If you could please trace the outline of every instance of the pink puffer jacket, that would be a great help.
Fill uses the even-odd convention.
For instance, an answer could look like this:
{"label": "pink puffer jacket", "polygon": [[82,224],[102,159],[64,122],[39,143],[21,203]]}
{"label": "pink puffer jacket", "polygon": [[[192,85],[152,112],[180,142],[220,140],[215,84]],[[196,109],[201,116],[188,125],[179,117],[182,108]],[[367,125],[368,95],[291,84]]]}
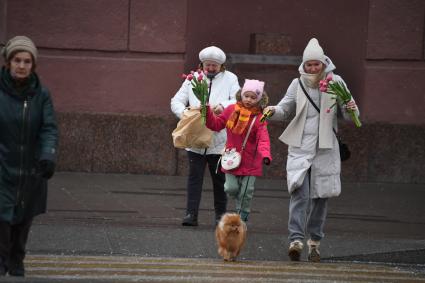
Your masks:
{"label": "pink puffer jacket", "polygon": [[[257,114],[257,118],[253,126],[249,136],[244,150],[242,154],[242,160],[240,165],[238,168],[228,171],[222,169],[223,172],[239,176],[262,176],[262,167],[264,158],[269,158],[270,162],[272,160],[270,150],[270,141],[267,129],[267,122],[260,123],[261,114]],[[233,112],[235,107],[234,104],[227,107],[219,116],[215,115],[207,106],[207,119],[206,126],[213,131],[219,131],[225,128],[227,121]],[[235,148],[240,152],[248,129],[255,115],[251,115],[248,125],[242,135],[236,135],[226,128],[227,138],[226,148]]]}

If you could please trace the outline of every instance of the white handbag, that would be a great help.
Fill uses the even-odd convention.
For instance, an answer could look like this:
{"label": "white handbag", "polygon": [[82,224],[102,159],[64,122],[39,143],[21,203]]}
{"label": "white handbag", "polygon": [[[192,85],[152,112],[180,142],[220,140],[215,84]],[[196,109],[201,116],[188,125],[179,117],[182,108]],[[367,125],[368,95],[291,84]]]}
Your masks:
{"label": "white handbag", "polygon": [[238,168],[240,165],[242,157],[242,153],[245,147],[247,140],[257,117],[258,116],[255,116],[252,121],[248,130],[242,146],[240,154],[236,149],[237,148],[229,148],[224,151],[221,157],[221,167],[226,170],[232,170]]}

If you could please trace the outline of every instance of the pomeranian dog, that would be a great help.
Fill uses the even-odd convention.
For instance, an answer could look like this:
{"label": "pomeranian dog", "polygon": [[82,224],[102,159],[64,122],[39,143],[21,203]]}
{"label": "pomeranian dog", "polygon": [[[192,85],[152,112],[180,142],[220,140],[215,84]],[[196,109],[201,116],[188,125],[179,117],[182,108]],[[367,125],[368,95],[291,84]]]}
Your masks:
{"label": "pomeranian dog", "polygon": [[241,250],[245,242],[246,238],[246,234],[247,228],[245,222],[242,221],[239,214],[235,213],[225,213],[222,217],[218,225],[217,225],[215,233],[218,247],[218,253],[223,257],[224,261],[235,261]]}

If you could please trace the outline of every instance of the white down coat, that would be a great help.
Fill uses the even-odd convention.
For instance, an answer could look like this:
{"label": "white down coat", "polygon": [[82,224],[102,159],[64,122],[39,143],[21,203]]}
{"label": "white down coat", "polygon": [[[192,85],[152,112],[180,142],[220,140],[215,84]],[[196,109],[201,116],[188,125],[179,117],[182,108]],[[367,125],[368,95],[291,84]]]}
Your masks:
{"label": "white down coat", "polygon": [[[230,105],[236,103],[236,93],[239,91],[240,87],[237,76],[231,72],[225,71],[216,75],[212,82],[209,104],[213,107],[220,104],[225,108]],[[171,111],[180,119],[187,106],[200,106],[200,102],[192,91],[191,81],[185,80],[180,88],[171,100]],[[226,130],[224,129],[219,132],[214,132],[211,146],[207,149],[191,148],[186,148],[186,150],[201,154],[221,154],[225,146],[226,140]],[[207,79],[208,86],[211,80]]]}
{"label": "white down coat", "polygon": [[[325,198],[338,196],[341,191],[340,173],[341,169],[341,165],[338,142],[334,133],[332,127],[337,131],[337,107],[333,107],[328,114],[326,110],[336,101],[332,99],[330,94],[320,92],[318,88],[310,88],[303,82],[304,87],[314,102],[320,109],[320,115],[304,94],[299,84],[298,78],[295,78],[288,88],[287,93],[275,108],[275,113],[272,117],[273,120],[284,120],[290,116],[295,112],[295,116],[279,138],[283,142],[288,144],[287,173],[287,182],[289,194],[302,185],[304,179],[309,168],[311,168],[310,198]],[[331,72],[335,67],[332,63],[328,65],[325,71],[327,73]],[[345,119],[351,119],[343,106],[341,108]],[[337,75],[333,75],[333,79],[337,81],[343,81],[341,77]],[[301,65],[299,70],[302,71],[303,66]]]}

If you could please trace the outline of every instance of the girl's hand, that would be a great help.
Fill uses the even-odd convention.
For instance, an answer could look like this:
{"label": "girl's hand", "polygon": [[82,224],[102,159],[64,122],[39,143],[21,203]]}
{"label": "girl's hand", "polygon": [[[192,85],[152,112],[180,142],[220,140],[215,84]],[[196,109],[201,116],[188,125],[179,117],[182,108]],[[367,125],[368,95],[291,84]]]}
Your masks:
{"label": "girl's hand", "polygon": [[220,104],[217,105],[212,109],[215,114],[217,115],[221,114],[224,110],[224,107]]}
{"label": "girl's hand", "polygon": [[350,111],[357,111],[357,109],[358,109],[356,104],[354,100],[352,100],[348,102],[345,106],[346,109]]}

